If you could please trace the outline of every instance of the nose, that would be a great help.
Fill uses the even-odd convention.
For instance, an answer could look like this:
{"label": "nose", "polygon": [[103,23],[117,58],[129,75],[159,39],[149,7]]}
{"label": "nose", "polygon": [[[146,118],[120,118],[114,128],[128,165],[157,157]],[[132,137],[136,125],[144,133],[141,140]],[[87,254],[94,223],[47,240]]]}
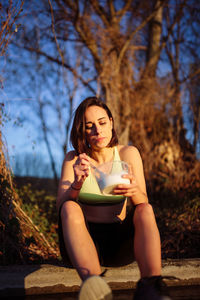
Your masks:
{"label": "nose", "polygon": [[95,132],[96,134],[100,134],[101,132],[101,126],[99,125],[95,125]]}

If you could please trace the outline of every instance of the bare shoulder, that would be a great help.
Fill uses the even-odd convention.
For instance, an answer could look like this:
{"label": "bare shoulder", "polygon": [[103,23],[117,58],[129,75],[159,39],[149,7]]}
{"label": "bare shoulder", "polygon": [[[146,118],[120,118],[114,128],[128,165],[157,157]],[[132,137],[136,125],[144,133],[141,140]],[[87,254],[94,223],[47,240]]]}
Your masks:
{"label": "bare shoulder", "polygon": [[125,145],[118,145],[118,149],[119,153],[121,159],[126,161],[130,159],[136,159],[141,158],[140,155],[139,151],[138,150],[135,146]]}
{"label": "bare shoulder", "polygon": [[63,161],[61,175],[61,183],[63,183],[63,180],[66,180],[66,178],[70,180],[70,182],[73,178],[73,165],[77,158],[77,155],[75,151],[72,151],[68,152],[65,156],[65,157]]}
{"label": "bare shoulder", "polygon": [[143,166],[143,162],[140,154],[138,149],[136,147],[132,146],[127,146],[119,145],[119,147],[118,149],[121,160],[125,161],[126,162],[132,167],[132,171],[138,183],[143,191],[146,191],[145,184],[144,173]]}

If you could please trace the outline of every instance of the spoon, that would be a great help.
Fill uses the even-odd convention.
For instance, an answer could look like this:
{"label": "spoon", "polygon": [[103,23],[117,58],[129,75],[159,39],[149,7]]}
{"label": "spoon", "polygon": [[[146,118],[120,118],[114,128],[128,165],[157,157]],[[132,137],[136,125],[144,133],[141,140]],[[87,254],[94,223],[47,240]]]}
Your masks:
{"label": "spoon", "polygon": [[90,166],[95,170],[95,172],[99,173],[99,174],[101,178],[105,178],[106,174],[105,173],[101,171],[95,166],[90,162]]}

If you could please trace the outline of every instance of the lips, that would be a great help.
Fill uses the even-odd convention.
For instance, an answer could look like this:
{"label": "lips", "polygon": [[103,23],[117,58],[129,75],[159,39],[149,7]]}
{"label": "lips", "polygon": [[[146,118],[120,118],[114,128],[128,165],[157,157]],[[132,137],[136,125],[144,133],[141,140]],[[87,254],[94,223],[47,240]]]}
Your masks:
{"label": "lips", "polygon": [[99,137],[101,138],[97,138],[96,141],[96,142],[100,142],[104,140],[106,138],[104,137]]}

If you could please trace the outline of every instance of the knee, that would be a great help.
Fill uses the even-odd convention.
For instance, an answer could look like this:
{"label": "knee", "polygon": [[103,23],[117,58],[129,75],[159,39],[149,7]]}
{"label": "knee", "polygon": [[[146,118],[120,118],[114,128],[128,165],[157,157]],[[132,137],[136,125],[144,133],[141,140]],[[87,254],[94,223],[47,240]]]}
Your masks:
{"label": "knee", "polygon": [[62,222],[65,221],[76,223],[79,223],[84,222],[84,218],[82,210],[79,204],[73,201],[66,201],[62,206],[60,214],[61,216]]}
{"label": "knee", "polygon": [[139,223],[152,220],[155,220],[155,218],[152,206],[148,203],[142,203],[138,205],[137,205],[135,209],[134,218],[134,223]]}

